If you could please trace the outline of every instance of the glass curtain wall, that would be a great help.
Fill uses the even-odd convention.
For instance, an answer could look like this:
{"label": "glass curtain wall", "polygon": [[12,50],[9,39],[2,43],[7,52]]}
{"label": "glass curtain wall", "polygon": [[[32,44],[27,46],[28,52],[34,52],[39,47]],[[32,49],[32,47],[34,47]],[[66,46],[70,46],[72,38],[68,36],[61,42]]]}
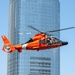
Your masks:
{"label": "glass curtain wall", "polygon": [[[37,33],[39,32],[33,30],[33,29],[28,28],[29,25],[34,27],[42,31],[47,31],[57,29],[61,28],[60,27],[60,5],[59,0],[10,0],[9,11],[9,20],[8,31],[9,29],[8,34],[9,38],[14,45],[21,43],[24,43],[31,38]],[[60,75],[60,49],[58,48],[54,48],[56,49],[51,49],[39,51],[35,51],[23,50],[22,53],[20,53],[17,51],[16,51],[12,53],[8,53],[8,70],[7,75]],[[47,34],[51,34],[59,38],[59,32],[54,32],[56,33],[49,33]]]}

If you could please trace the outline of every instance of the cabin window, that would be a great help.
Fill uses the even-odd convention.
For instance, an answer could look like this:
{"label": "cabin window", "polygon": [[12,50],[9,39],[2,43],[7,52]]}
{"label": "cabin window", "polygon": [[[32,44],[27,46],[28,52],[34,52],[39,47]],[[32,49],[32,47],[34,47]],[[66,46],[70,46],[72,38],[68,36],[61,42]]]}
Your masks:
{"label": "cabin window", "polygon": [[40,40],[40,42],[42,45],[45,41],[44,40]]}

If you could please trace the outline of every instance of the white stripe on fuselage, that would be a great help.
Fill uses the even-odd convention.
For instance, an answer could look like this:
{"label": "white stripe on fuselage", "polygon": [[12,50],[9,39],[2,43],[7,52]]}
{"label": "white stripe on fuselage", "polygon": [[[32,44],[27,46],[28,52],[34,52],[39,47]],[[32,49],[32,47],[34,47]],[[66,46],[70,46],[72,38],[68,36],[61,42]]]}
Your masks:
{"label": "white stripe on fuselage", "polygon": [[27,44],[23,44],[22,47],[22,49],[26,49]]}

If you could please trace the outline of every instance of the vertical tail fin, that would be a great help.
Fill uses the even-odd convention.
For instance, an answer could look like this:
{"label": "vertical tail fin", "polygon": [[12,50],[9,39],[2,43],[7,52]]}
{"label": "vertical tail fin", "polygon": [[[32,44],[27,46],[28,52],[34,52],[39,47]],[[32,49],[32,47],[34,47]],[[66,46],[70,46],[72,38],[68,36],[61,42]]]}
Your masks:
{"label": "vertical tail fin", "polygon": [[12,52],[16,50],[14,46],[12,44],[8,39],[7,37],[3,35],[4,36],[1,36],[4,43],[4,45],[2,49],[4,51],[10,53],[8,52]]}

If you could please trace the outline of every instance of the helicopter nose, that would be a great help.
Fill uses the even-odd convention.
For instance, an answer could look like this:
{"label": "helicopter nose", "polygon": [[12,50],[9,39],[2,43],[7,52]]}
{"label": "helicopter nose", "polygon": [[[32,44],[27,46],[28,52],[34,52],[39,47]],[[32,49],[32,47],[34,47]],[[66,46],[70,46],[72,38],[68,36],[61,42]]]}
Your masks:
{"label": "helicopter nose", "polygon": [[62,45],[67,45],[69,43],[67,42],[62,42]]}

